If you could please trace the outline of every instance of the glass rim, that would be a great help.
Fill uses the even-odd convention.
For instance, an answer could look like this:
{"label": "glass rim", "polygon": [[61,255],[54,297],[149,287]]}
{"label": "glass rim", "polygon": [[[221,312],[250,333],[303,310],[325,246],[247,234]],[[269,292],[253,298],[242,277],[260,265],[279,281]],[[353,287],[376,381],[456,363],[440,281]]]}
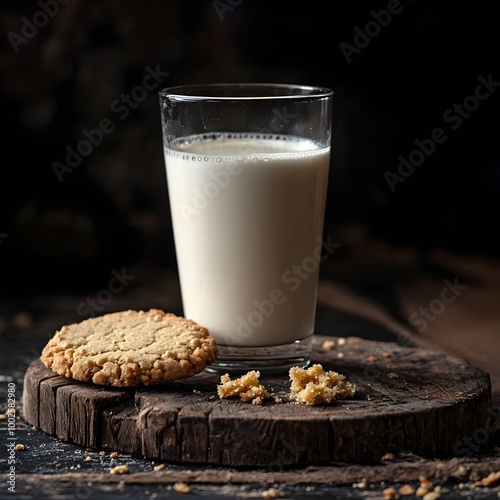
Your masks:
{"label": "glass rim", "polygon": [[283,83],[209,83],[205,84],[190,84],[173,86],[162,89],[159,92],[160,97],[165,98],[167,97],[179,100],[188,100],[192,101],[201,100],[241,101],[246,100],[272,100],[316,98],[327,98],[333,96],[333,90],[326,87],[304,85]]}

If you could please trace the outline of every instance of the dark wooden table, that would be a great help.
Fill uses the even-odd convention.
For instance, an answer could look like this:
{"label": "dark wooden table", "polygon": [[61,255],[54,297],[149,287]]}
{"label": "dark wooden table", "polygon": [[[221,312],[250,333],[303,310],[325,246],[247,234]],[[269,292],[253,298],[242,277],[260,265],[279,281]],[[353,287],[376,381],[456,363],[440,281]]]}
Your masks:
{"label": "dark wooden table", "polygon": [[[442,487],[441,498],[499,498],[500,485],[474,486],[475,482],[495,471],[500,471],[500,424],[497,419],[495,431],[481,432],[456,456],[435,460],[409,455],[398,456],[369,466],[342,464],[288,469],[284,460],[281,468],[235,469],[165,463],[162,471],[153,470],[158,463],[120,453],[113,459],[108,451],[101,453],[63,442],[28,425],[23,421],[21,403],[24,373],[32,360],[36,358],[47,341],[61,325],[81,320],[76,310],[87,296],[43,295],[3,300],[0,317],[0,414],[7,410],[8,395],[15,397],[15,426],[7,415],[0,422],[3,445],[14,443],[25,447],[1,458],[0,469],[2,476],[0,498],[52,498],[56,499],[137,498],[261,498],[261,493],[272,487],[277,488],[282,498],[382,498],[383,490],[392,486],[397,490],[405,483],[418,487],[418,477],[425,474],[435,485]],[[500,343],[498,339],[500,320],[500,270],[498,262],[446,254],[438,251],[423,255],[410,249],[388,247],[382,243],[365,241],[361,246],[352,245],[350,251],[324,263],[319,294],[317,334],[341,337],[354,336],[374,340],[439,349],[462,357],[490,374],[492,383],[493,407],[498,412],[500,405]],[[176,275],[137,265],[132,274],[142,277],[114,297],[101,313],[131,308],[140,309],[155,307],[180,313],[180,299]],[[5,458],[11,458],[15,471],[15,492],[8,491],[9,465]],[[129,475],[110,475],[111,466],[128,464]],[[190,493],[184,494],[172,489],[176,481],[189,484]]]}

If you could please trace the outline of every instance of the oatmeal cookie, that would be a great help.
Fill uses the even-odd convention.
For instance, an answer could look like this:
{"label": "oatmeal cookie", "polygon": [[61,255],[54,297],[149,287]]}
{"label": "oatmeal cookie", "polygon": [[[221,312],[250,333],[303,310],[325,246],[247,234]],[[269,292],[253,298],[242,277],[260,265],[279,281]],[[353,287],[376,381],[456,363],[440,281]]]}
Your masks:
{"label": "oatmeal cookie", "polygon": [[85,382],[118,387],[146,386],[189,377],[201,372],[205,367],[216,360],[218,352],[216,342],[206,329],[191,320],[155,309],[144,311],[129,310],[107,314],[62,327],[47,344],[41,354],[41,360],[46,366],[62,376]]}

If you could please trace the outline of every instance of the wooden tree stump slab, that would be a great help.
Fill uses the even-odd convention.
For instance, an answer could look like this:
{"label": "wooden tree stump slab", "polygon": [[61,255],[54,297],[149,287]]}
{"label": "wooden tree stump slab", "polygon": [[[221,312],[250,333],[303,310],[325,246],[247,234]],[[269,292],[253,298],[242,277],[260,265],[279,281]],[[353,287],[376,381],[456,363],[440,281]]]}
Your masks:
{"label": "wooden tree stump slab", "polygon": [[287,375],[260,378],[271,393],[283,399],[281,403],[270,401],[260,406],[233,400],[219,400],[217,393],[218,375],[204,372],[185,380],[148,388],[108,388],[61,377],[45,367],[40,360],[35,360],[26,371],[23,396],[24,417],[27,422],[60,439],[95,450],[102,449],[125,452],[151,459],[183,463],[196,463],[229,466],[264,466],[277,471],[289,466],[339,463],[376,463],[387,453],[409,452],[428,458],[452,456],[460,443],[485,426],[491,405],[490,376],[461,359],[433,351],[353,338],[333,350],[322,349],[323,341],[337,338],[316,336],[314,344],[312,363],[321,363],[325,370],[336,370],[357,386],[355,398],[336,401],[329,405],[313,407],[292,403],[288,397],[290,384]]}

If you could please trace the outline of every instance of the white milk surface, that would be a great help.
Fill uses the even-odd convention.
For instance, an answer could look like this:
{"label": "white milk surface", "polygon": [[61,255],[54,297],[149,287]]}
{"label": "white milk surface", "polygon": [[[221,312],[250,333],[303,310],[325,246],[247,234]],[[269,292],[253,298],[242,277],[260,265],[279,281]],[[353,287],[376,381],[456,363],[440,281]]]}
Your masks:
{"label": "white milk surface", "polygon": [[312,335],[314,328],[317,285],[320,259],[324,254],[321,243],[329,167],[329,148],[321,149],[311,141],[286,139],[282,136],[255,137],[223,134],[188,138],[176,142],[173,149],[165,149],[167,178],[184,314],[208,329],[219,344],[239,346],[264,346],[284,344]]}

